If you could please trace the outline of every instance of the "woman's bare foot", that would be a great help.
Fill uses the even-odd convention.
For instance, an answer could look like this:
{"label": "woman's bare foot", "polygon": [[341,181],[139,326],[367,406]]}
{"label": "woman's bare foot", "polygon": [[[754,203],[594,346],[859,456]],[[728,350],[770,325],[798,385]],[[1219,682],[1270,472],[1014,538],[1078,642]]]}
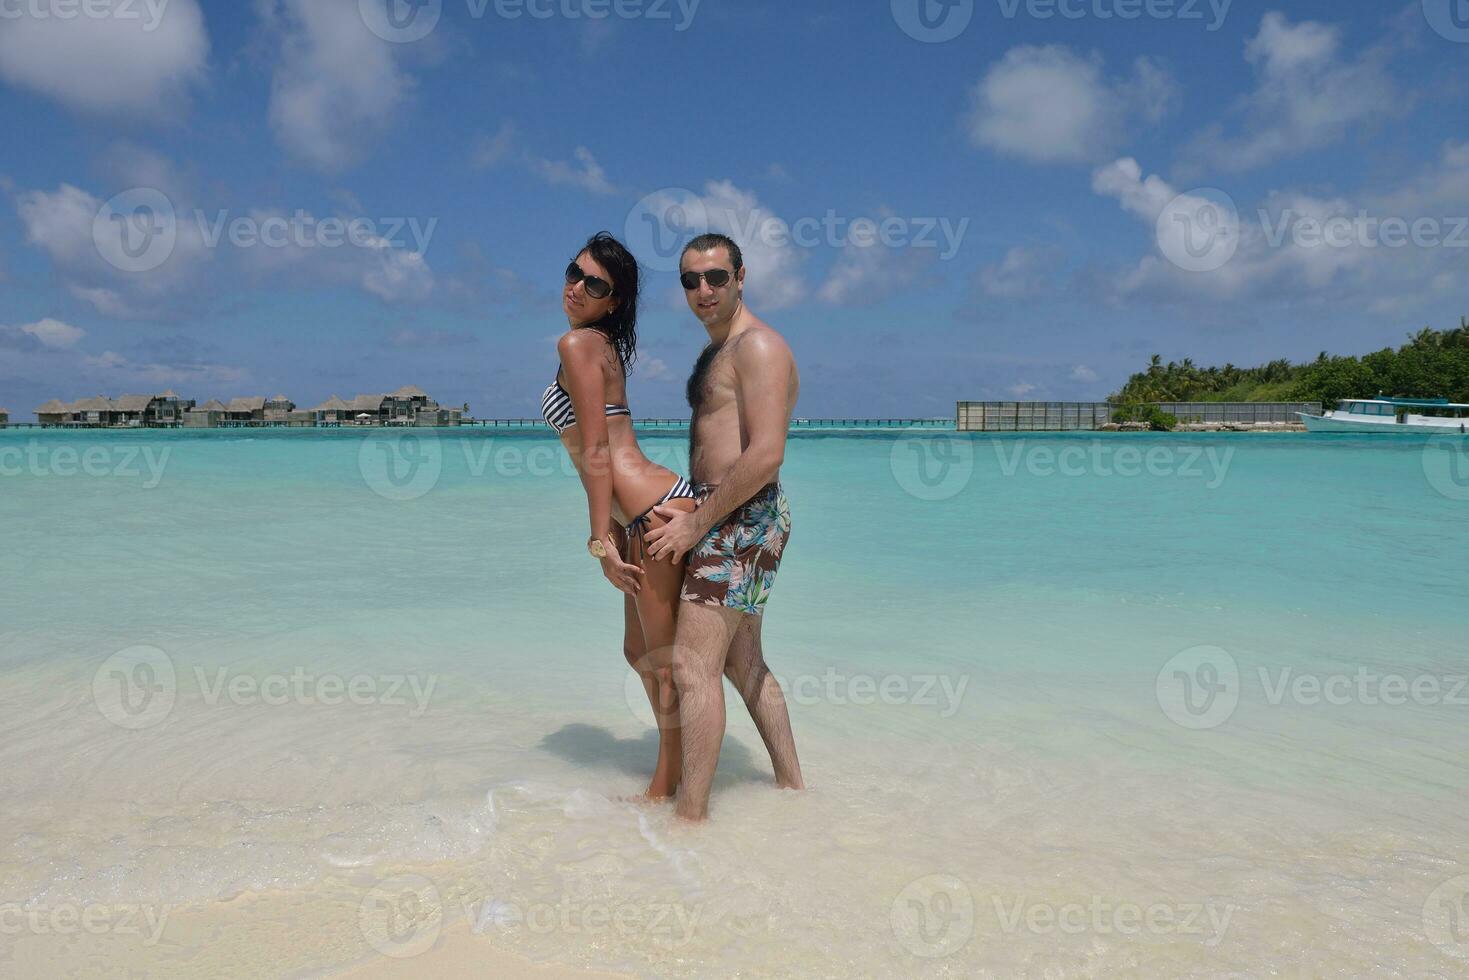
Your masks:
{"label": "woman's bare foot", "polygon": [[641,805],[651,806],[672,803],[675,796],[671,793],[666,795],[655,793],[651,786],[645,793],[631,796],[620,797],[620,801]]}

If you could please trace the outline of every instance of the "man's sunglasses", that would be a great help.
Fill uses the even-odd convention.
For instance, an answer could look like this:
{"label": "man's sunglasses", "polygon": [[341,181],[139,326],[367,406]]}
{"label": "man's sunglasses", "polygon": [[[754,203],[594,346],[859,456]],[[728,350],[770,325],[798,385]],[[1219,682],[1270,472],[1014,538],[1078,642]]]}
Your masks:
{"label": "man's sunglasses", "polygon": [[614,290],[612,285],[602,278],[586,274],[574,260],[568,266],[565,273],[565,280],[567,285],[573,285],[581,281],[588,296],[594,299],[604,299],[611,295]]}
{"label": "man's sunglasses", "polygon": [[702,273],[696,272],[685,272],[680,277],[681,284],[686,291],[693,291],[698,289],[702,280],[706,280],[712,288],[722,288],[730,282],[732,275],[730,271],[719,268],[715,268]]}

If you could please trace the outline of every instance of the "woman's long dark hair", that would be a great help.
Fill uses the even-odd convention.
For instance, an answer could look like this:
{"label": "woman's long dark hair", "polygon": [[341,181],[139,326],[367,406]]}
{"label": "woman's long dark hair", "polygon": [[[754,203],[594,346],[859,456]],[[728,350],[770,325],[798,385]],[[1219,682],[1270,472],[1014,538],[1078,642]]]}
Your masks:
{"label": "woman's long dark hair", "polygon": [[577,254],[587,253],[606,270],[614,284],[614,296],[618,301],[617,308],[591,326],[605,334],[617,353],[624,375],[629,373],[636,358],[636,329],[640,281],[639,267],[635,258],[625,246],[608,232],[604,231],[593,236]]}

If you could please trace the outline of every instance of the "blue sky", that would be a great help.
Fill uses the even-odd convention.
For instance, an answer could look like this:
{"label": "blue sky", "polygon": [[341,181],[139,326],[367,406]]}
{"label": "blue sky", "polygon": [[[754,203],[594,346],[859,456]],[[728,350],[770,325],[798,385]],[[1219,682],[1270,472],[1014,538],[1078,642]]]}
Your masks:
{"label": "blue sky", "polygon": [[682,382],[704,340],[646,223],[732,231],[749,252],[749,305],[790,337],[803,371],[802,416],[948,415],[959,398],[1097,399],[1114,390],[1151,355],[1239,364],[1381,348],[1424,326],[1451,327],[1469,310],[1469,0],[1254,3],[1236,0],[871,0],[797,4],[752,0],[385,0],[0,0],[0,403],[22,420],[43,400],[173,389],[197,399],[283,392],[302,405],[414,383],[485,416],[533,416],[555,363],[561,269],[590,232],[611,229],[650,266],[632,398],[637,415],[683,415]]}

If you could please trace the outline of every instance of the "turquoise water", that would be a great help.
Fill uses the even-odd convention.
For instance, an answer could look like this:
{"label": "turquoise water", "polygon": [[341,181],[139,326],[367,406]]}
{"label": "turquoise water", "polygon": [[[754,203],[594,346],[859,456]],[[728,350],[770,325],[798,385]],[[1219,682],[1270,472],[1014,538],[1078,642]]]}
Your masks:
{"label": "turquoise water", "polygon": [[[1452,449],[1425,442],[1292,435],[962,436],[937,432],[800,433],[783,472],[795,526],[764,628],[768,660],[786,687],[810,793],[774,791],[759,739],[736,701],[709,827],[691,830],[628,803],[653,755],[645,708],[621,657],[621,602],[584,555],[585,499],[555,440],[538,432],[31,432],[0,431],[0,769],[0,907],[143,905],[224,923],[207,943],[102,935],[97,950],[186,976],[226,961],[234,975],[333,970],[383,949],[352,915],[338,933],[276,924],[274,960],[258,950],[267,914],[240,897],[351,908],[395,874],[429,882],[446,911],[441,925],[530,957],[654,976],[703,976],[741,962],[752,976],[1453,975],[1469,956],[1469,935],[1452,930],[1453,899],[1469,891],[1467,778],[1469,469]],[[485,923],[485,902],[516,909],[686,908],[700,924],[686,932]],[[648,454],[686,473],[683,433],[646,433]],[[23,943],[56,955],[54,931],[28,930]],[[1127,928],[1131,910],[1161,909],[1146,928]]]}

